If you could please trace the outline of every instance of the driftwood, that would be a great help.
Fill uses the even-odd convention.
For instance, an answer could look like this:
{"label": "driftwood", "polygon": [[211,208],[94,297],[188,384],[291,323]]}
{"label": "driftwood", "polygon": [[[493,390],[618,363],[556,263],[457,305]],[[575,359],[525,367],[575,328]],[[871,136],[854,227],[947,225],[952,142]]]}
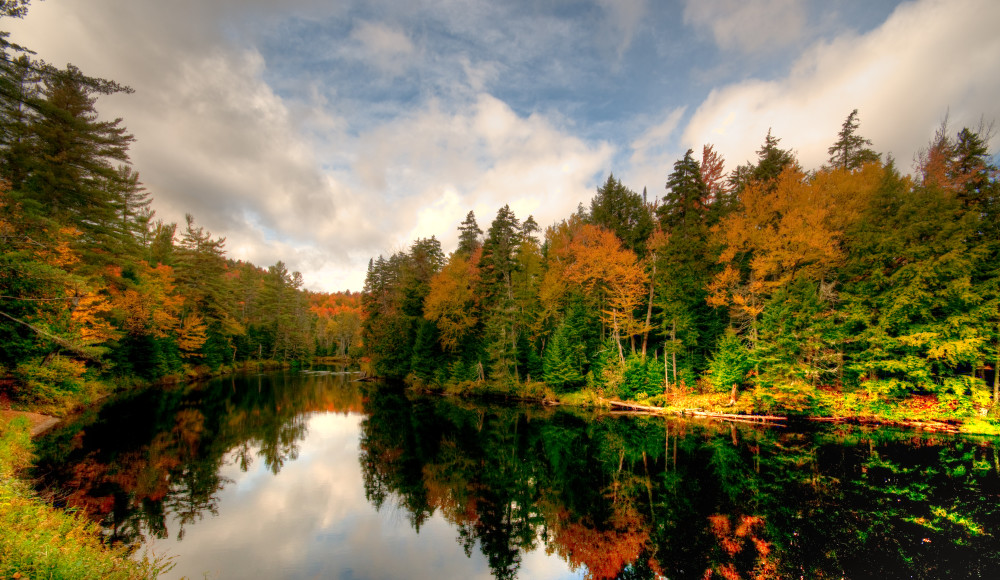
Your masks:
{"label": "driftwood", "polygon": [[787,418],[782,416],[768,415],[748,415],[710,412],[693,409],[673,410],[627,402],[608,400],[604,401],[613,408],[636,412],[658,414],[674,414],[682,417],[687,416],[709,418],[746,423],[784,426],[783,425]]}

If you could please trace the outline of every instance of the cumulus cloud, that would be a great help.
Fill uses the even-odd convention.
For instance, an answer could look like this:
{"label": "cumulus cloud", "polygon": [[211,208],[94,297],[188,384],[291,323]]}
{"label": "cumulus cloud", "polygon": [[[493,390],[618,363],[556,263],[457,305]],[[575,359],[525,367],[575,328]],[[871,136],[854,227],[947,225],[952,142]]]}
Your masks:
{"label": "cumulus cloud", "polygon": [[699,29],[709,31],[720,48],[727,50],[738,50],[751,53],[777,50],[798,41],[806,29],[804,0],[686,0],[683,14],[684,22]]}
{"label": "cumulus cloud", "polygon": [[[544,226],[562,218],[592,197],[597,184],[610,169],[633,184],[660,184],[685,148],[713,141],[734,165],[753,155],[769,126],[810,165],[820,163],[843,118],[855,107],[861,109],[862,133],[906,162],[949,108],[956,123],[998,116],[998,38],[990,28],[1000,6],[987,0],[924,1],[901,5],[883,25],[867,33],[812,44],[783,78],[734,80],[724,60],[743,52],[803,44],[803,0],[716,0],[686,3],[684,22],[644,0],[561,6],[524,3],[407,1],[238,0],[158,2],[49,0],[33,4],[26,20],[5,23],[20,41],[50,62],[78,64],[85,72],[133,85],[136,94],[103,98],[97,104],[104,117],[122,117],[137,139],[131,154],[162,218],[180,222],[189,211],[201,226],[227,238],[229,256],[267,266],[281,259],[314,289],[361,288],[368,257],[405,248],[414,237],[438,236],[447,251],[455,246],[456,227],[471,208],[485,228],[505,202],[523,219],[530,213]],[[708,69],[728,83],[708,93],[690,80]],[[724,51],[701,51],[694,30],[709,34]]]}
{"label": "cumulus cloud", "polygon": [[396,119],[360,136],[356,172],[364,181],[365,187],[379,192],[379,198],[386,200],[382,217],[395,233],[392,245],[397,248],[414,238],[436,234],[448,251],[457,244],[456,228],[469,210],[475,211],[482,228],[487,226],[498,208],[507,203],[519,218],[524,219],[531,213],[542,226],[561,219],[592,196],[591,185],[610,159],[613,147],[606,143],[592,144],[568,134],[540,115],[519,116],[505,103],[488,94],[481,94],[472,102],[448,112],[436,102],[404,118]]}
{"label": "cumulus cloud", "polygon": [[851,109],[859,108],[862,135],[872,139],[877,150],[891,153],[905,170],[916,149],[925,144],[949,109],[954,125],[974,125],[982,114],[988,119],[1000,118],[1000,74],[1000,36],[995,34],[995,22],[1000,21],[1000,4],[989,0],[927,0],[900,5],[881,27],[861,36],[849,34],[811,46],[795,63],[788,76],[773,81],[749,80],[714,89],[694,114],[683,133],[683,145],[693,147],[712,141],[733,165],[752,157],[770,127],[784,146],[794,148],[805,167],[815,167],[826,161],[826,151]]}
{"label": "cumulus cloud", "polygon": [[[321,77],[302,76],[308,86],[291,98],[272,89],[267,63],[251,32],[284,22],[275,1],[164,4],[122,3],[117,0],[96,0],[88,5],[52,0],[33,7],[26,20],[14,23],[15,35],[49,61],[72,61],[88,72],[113,78],[137,88],[134,95],[104,99],[98,104],[105,116],[121,116],[137,138],[131,156],[154,199],[158,216],[181,223],[186,212],[215,235],[226,237],[228,256],[266,266],[280,260],[303,273],[307,287],[315,289],[361,288],[369,256],[404,249],[414,237],[439,236],[448,250],[455,245],[455,227],[471,208],[486,226],[500,206],[508,202],[522,219],[532,212],[543,225],[562,217],[591,195],[592,183],[612,154],[608,143],[586,143],[539,114],[519,114],[484,90],[501,75],[502,64],[458,54],[453,77],[443,77],[445,98],[405,104],[346,101]],[[315,22],[352,21],[335,58],[358,61],[391,77],[402,74],[421,52],[402,27],[368,19],[355,19],[313,0],[298,0],[289,9],[309,14]],[[466,35],[495,11],[484,3],[475,11],[456,12],[446,18],[449,27]],[[628,38],[636,25],[639,3],[614,11],[620,32]],[[379,112],[361,122],[352,117],[364,106]]]}

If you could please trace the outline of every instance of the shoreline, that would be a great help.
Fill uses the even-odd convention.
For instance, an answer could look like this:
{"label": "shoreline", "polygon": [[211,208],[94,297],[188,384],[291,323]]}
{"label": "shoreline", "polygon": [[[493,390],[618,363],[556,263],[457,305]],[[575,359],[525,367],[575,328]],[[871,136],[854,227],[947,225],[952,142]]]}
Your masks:
{"label": "shoreline", "polygon": [[[729,393],[688,394],[676,393],[663,399],[664,406],[651,405],[636,401],[625,401],[608,398],[587,388],[571,393],[556,393],[544,383],[530,383],[505,392],[502,386],[486,382],[466,383],[444,387],[401,381],[404,388],[412,392],[477,399],[495,399],[533,403],[543,406],[561,406],[605,408],[617,413],[637,413],[685,418],[698,418],[783,427],[790,423],[831,423],[902,428],[933,432],[989,436],[1000,436],[1000,427],[995,420],[983,415],[960,417],[948,417],[941,414],[924,411],[910,418],[892,416],[891,411],[905,412],[917,397],[895,401],[896,407],[887,407],[890,412],[883,414],[868,412],[851,414],[832,406],[820,407],[820,412],[804,412],[800,409],[777,409],[766,411],[755,408],[761,403],[752,389],[742,392],[735,404],[729,404]],[[838,393],[836,397],[827,392],[826,398],[847,400],[847,393]]]}

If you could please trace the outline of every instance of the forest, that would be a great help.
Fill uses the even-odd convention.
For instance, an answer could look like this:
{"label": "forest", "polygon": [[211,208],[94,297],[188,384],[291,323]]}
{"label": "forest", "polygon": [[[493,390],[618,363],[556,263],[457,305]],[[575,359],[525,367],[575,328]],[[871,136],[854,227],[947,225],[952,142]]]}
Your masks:
{"label": "forest", "polygon": [[437,237],[415,240],[408,250],[370,261],[363,295],[364,342],[373,372],[427,389],[574,400],[610,397],[662,406],[682,400],[688,407],[716,403],[746,412],[778,412],[826,416],[965,417],[996,415],[999,386],[996,368],[1000,361],[1000,245],[998,169],[987,145],[994,132],[988,122],[952,133],[945,120],[915,158],[911,172],[889,156],[878,153],[862,134],[859,113],[854,109],[831,140],[828,162],[809,170],[769,131],[753,160],[729,170],[713,145],[688,151],[667,170],[662,191],[637,193],[610,174],[587,206],[542,231],[531,215],[522,221],[505,205],[484,232],[471,211],[459,228],[459,248],[446,256]]}
{"label": "forest", "polygon": [[[54,412],[95,399],[113,387],[208,376],[250,364],[287,364],[326,355],[345,356],[358,348],[360,329],[360,295],[349,293],[326,294],[304,291],[302,277],[280,262],[266,268],[227,258],[224,237],[215,237],[188,215],[182,225],[155,218],[151,196],[128,157],[133,138],[120,119],[104,120],[96,110],[99,97],[133,90],[116,82],[89,76],[71,64],[59,69],[35,57],[29,49],[12,43],[4,32],[0,36],[0,398],[16,405]],[[4,17],[22,17],[28,3],[10,0],[0,3]]]}

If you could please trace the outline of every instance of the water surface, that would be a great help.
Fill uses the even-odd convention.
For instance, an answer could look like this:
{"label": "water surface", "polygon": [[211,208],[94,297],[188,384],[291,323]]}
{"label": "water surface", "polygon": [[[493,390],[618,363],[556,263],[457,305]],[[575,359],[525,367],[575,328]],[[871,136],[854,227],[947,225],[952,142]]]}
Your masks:
{"label": "water surface", "polygon": [[393,387],[349,382],[343,373],[284,372],[152,390],[112,402],[59,429],[42,441],[38,471],[44,488],[65,505],[84,509],[100,522],[110,540],[174,557],[169,578],[656,578],[779,578],[992,578],[1000,567],[1000,460],[994,440],[830,425],[801,431],[464,401],[438,397],[412,397]]}

